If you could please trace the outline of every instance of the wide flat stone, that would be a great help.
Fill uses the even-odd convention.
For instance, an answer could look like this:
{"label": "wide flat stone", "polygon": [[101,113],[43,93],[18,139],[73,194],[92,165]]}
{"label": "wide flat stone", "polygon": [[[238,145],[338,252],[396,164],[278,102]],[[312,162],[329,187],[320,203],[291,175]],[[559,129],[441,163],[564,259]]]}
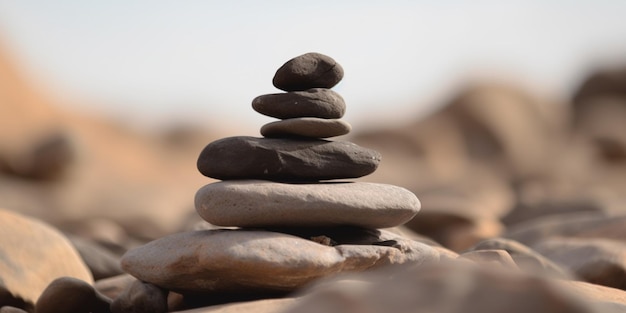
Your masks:
{"label": "wide flat stone", "polygon": [[286,91],[294,91],[317,87],[324,88],[331,88],[337,84],[343,77],[344,73],[343,69],[335,60],[328,56],[318,53],[313,52],[298,56],[288,61],[277,70],[273,79],[273,85],[277,88]]}
{"label": "wide flat stone", "polygon": [[337,93],[329,89],[317,88],[313,88],[302,91],[261,95],[252,100],[252,108],[259,113],[269,116],[281,119],[301,117],[315,117],[333,119],[340,118],[345,114],[346,106],[344,99]]}
{"label": "wide flat stone", "polygon": [[268,137],[273,137],[278,138],[283,137],[298,136],[314,138],[326,138],[344,135],[348,134],[351,129],[351,125],[344,121],[336,119],[324,119],[318,118],[304,117],[302,118],[293,118],[269,123],[262,126],[260,131],[263,136]]}
{"label": "wide flat stone", "polygon": [[377,152],[346,141],[330,141],[318,139],[285,139],[259,138],[242,136],[224,138],[208,144],[201,152],[197,162],[198,170],[205,176],[221,180],[244,179],[259,179],[281,181],[311,181],[362,177],[375,171],[382,156]]}
{"label": "wide flat stone", "polygon": [[403,188],[391,185],[361,182],[348,182],[305,184],[290,184],[256,180],[240,180],[236,181],[226,181],[209,184],[201,188],[197,193],[195,199],[196,210],[202,218],[212,224],[222,226],[255,227],[282,226],[326,226],[351,225],[369,228],[383,228],[397,226],[411,219],[420,209],[420,202],[413,193]]}
{"label": "wide flat stone", "polygon": [[123,269],[140,280],[171,290],[182,293],[214,292],[219,293],[282,292],[291,291],[321,277],[347,271],[361,271],[386,265],[438,260],[438,254],[433,248],[417,242],[400,248],[374,245],[355,245],[325,246],[309,240],[285,234],[263,231],[237,230],[207,230],[178,233],[164,237],[129,251],[122,258],[121,263]]}

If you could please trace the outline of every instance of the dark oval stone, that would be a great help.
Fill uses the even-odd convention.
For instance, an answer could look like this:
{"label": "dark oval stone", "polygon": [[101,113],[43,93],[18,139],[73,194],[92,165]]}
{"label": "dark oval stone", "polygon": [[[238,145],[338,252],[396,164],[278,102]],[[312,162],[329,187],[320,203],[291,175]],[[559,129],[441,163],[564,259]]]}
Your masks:
{"label": "dark oval stone", "polygon": [[331,88],[337,84],[343,77],[344,73],[343,69],[335,60],[328,56],[318,53],[306,53],[290,60],[280,67],[277,71],[273,79],[273,85],[277,88],[286,91],[299,91],[311,88]]}
{"label": "dark oval stone", "polygon": [[351,129],[351,125],[344,121],[336,119],[325,119],[306,117],[301,118],[293,118],[269,123],[262,126],[260,132],[265,137],[272,137],[276,138],[281,137],[299,136],[313,138],[326,138],[344,135],[348,134]]}
{"label": "dark oval stone", "polygon": [[311,181],[362,177],[375,171],[381,159],[381,155],[376,151],[361,147],[351,142],[339,141],[330,141],[318,139],[285,139],[259,138],[243,136],[235,136],[221,139],[208,144],[200,154],[197,164],[198,170],[205,176],[221,180],[238,179],[260,179],[278,181]]}
{"label": "dark oval stone", "polygon": [[344,100],[339,94],[329,89],[317,88],[314,88],[303,91],[262,95],[255,98],[252,102],[252,106],[255,111],[265,115],[281,119],[301,117],[314,117],[330,119],[340,118],[344,115],[346,108]]}

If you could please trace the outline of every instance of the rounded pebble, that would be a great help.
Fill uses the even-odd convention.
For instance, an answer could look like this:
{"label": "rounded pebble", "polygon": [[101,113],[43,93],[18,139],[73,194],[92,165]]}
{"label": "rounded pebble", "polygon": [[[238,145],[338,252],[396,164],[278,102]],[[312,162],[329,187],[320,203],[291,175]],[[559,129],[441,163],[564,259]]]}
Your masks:
{"label": "rounded pebble", "polygon": [[263,136],[277,138],[283,137],[298,136],[313,138],[326,138],[344,135],[348,134],[351,129],[351,125],[341,120],[335,119],[325,119],[305,117],[301,118],[293,118],[269,123],[262,126],[260,132]]}
{"label": "rounded pebble", "polygon": [[288,61],[278,69],[273,79],[273,85],[277,88],[286,91],[295,91],[318,87],[323,88],[331,88],[337,84],[343,77],[344,73],[343,69],[335,60],[328,56],[319,53],[311,52],[296,57]]}

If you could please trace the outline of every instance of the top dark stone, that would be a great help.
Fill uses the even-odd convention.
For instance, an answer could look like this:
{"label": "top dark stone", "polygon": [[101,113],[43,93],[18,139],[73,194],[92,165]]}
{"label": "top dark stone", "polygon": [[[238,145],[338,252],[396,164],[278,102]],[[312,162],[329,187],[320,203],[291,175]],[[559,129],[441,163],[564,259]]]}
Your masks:
{"label": "top dark stone", "polygon": [[273,85],[277,88],[286,91],[301,91],[312,88],[331,88],[337,84],[343,77],[344,73],[343,68],[333,59],[325,55],[318,53],[306,53],[290,60],[280,67],[277,71],[273,79]]}

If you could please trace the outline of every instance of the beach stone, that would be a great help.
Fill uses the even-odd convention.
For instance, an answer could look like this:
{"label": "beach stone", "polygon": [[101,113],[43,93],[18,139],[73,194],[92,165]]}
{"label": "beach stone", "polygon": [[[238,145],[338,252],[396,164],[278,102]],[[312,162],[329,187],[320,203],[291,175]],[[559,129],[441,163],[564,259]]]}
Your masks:
{"label": "beach stone", "polygon": [[302,117],[315,117],[329,119],[336,119],[341,118],[345,114],[346,106],[344,99],[337,93],[329,89],[317,88],[313,88],[302,91],[285,93],[268,94],[259,96],[252,100],[252,108],[259,113],[276,118],[283,119]]}
{"label": "beach stone", "polygon": [[403,266],[321,280],[298,294],[298,301],[283,313],[344,312],[398,313],[411,312],[471,313],[500,312],[523,313],[532,312],[550,313],[595,312],[620,312],[602,310],[594,300],[583,293],[574,295],[563,288],[554,281],[516,271],[478,266],[463,261],[430,263],[409,267]]}
{"label": "beach stone", "polygon": [[92,274],[94,280],[98,280],[119,275],[124,273],[119,266],[119,256],[114,254],[114,253],[103,246],[94,241],[75,236],[68,236],[71,242],[77,250]]}
{"label": "beach stone", "polygon": [[169,290],[182,293],[217,292],[227,292],[240,294],[266,292],[290,292],[318,278],[346,271],[361,271],[386,265],[410,262],[418,264],[425,261],[438,260],[438,253],[427,245],[417,244],[408,250],[385,246],[365,245],[344,245],[332,247],[290,235],[266,231],[244,230],[209,230],[178,233],[161,238],[129,251],[122,258],[122,269],[139,279]]}
{"label": "beach stone", "polygon": [[513,239],[532,247],[534,245],[544,240],[555,237],[596,238],[610,239],[626,243],[626,215],[609,215],[587,212],[582,213],[565,213],[548,216],[517,224],[508,228],[503,237]]}
{"label": "beach stone", "polygon": [[300,118],[293,118],[269,123],[262,126],[260,131],[262,136],[269,137],[283,137],[298,136],[316,138],[325,138],[339,136],[348,134],[351,129],[351,125],[344,121],[336,119],[326,119],[306,117]]}
{"label": "beach stone", "polygon": [[490,249],[488,250],[481,250],[469,251],[461,254],[459,257],[465,259],[470,260],[481,265],[491,267],[501,267],[506,269],[515,270],[519,269],[516,263],[508,252],[504,250],[498,249]]}
{"label": "beach stone", "polygon": [[327,88],[331,88],[337,84],[343,77],[344,73],[343,69],[335,60],[328,56],[319,53],[311,52],[296,57],[288,61],[277,70],[273,79],[273,85],[277,88],[286,91],[292,91],[303,90],[314,87]]}
{"label": "beach stone", "polygon": [[571,278],[571,275],[565,270],[541,254],[527,246],[514,240],[503,238],[490,238],[479,243],[470,249],[470,251],[475,251],[499,249],[507,251],[519,267],[521,269],[529,273],[541,273],[551,277],[562,278]]}
{"label": "beach stone", "polygon": [[111,313],[164,313],[168,311],[168,304],[167,300],[168,296],[168,291],[149,283],[146,283],[136,280],[125,289],[111,304]]}
{"label": "beach stone", "polygon": [[615,288],[626,289],[626,243],[606,239],[588,238],[550,238],[539,243],[533,246],[534,249],[556,263],[567,269],[581,279],[588,282]]}
{"label": "beach stone", "polygon": [[5,305],[15,306],[10,303],[16,299],[22,299],[23,305],[32,307],[49,284],[57,278],[65,276],[74,277],[91,284],[93,280],[89,270],[69,240],[56,229],[38,220],[13,212],[0,209],[0,306]]}
{"label": "beach stone", "polygon": [[409,220],[420,210],[420,202],[412,192],[400,187],[384,184],[361,182],[333,182],[309,184],[290,184],[256,180],[239,180],[212,183],[204,186],[197,193],[195,199],[196,210],[203,219],[212,224],[222,226],[256,227],[283,226],[297,227],[306,226],[329,226],[350,225],[368,228],[382,228],[400,225]]}
{"label": "beach stone", "polygon": [[259,138],[244,136],[236,136],[221,139],[210,143],[201,152],[197,162],[197,169],[205,176],[221,180],[240,179],[259,179],[279,181],[310,181],[362,177],[375,171],[381,159],[381,155],[377,152],[349,142],[339,141],[292,139]]}
{"label": "beach stone", "polygon": [[60,277],[51,282],[43,292],[36,303],[35,310],[36,313],[108,313],[111,300],[97,293],[95,289],[88,283],[76,278],[68,277]]}
{"label": "beach stone", "polygon": [[112,299],[116,298],[133,283],[138,279],[128,274],[122,274],[116,276],[98,280],[94,284],[94,288],[100,293]]}

